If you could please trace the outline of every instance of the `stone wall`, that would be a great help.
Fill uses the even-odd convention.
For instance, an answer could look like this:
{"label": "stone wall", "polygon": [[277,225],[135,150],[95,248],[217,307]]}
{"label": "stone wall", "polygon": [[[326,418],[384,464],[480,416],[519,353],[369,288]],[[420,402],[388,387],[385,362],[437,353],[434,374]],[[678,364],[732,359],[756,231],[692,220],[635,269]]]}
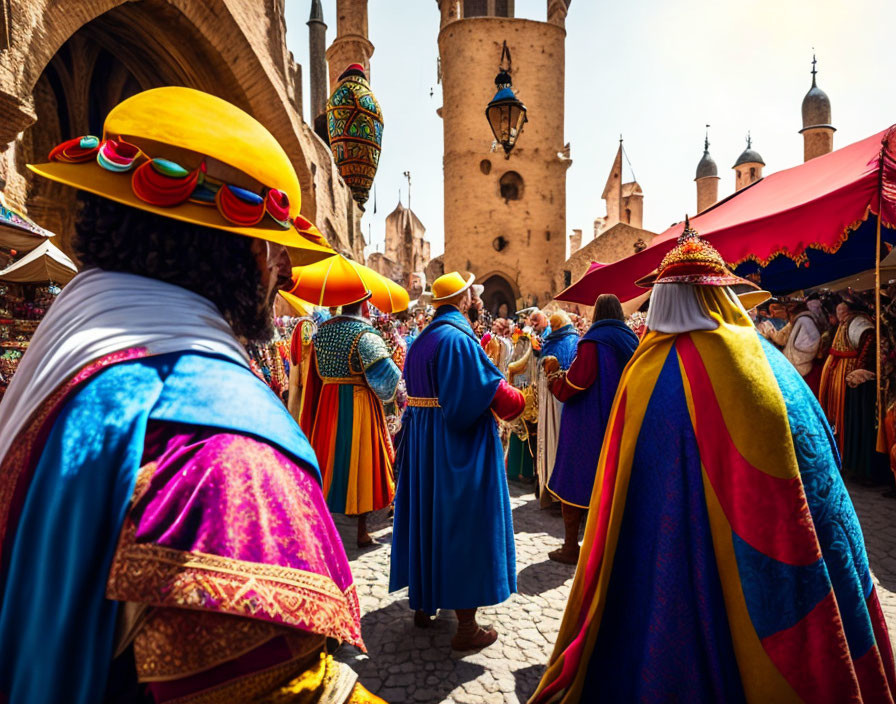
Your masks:
{"label": "stone wall", "polygon": [[141,90],[164,85],[185,85],[219,95],[251,113],[276,136],[293,162],[302,186],[302,214],[316,223],[335,247],[361,260],[364,244],[360,229],[360,213],[335,168],[328,148],[301,119],[301,70],[286,49],[282,0],[1,0],[4,10],[3,25],[8,28],[8,47],[0,53],[0,181],[10,205],[24,209],[41,224],[60,234],[60,244],[67,249],[76,204],[74,190],[32,178],[24,164],[45,159],[50,147],[68,138],[99,131],[105,113],[121,100]]}
{"label": "stone wall", "polygon": [[583,246],[568,259],[563,266],[564,274],[572,284],[582,277],[593,262],[612,263],[635,253],[635,245],[641,241],[649,245],[655,234],[649,231],[631,226],[624,223],[617,223]]}

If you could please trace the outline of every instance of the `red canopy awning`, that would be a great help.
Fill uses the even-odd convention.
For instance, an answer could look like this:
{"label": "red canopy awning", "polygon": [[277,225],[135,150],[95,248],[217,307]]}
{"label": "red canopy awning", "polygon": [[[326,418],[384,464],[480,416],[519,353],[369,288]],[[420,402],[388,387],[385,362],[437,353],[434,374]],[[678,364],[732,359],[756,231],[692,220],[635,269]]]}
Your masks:
{"label": "red canopy awning", "polygon": [[[831,253],[838,250],[853,229],[878,210],[878,184],[882,145],[891,128],[848,146],[789,169],[772,174],[736,193],[690,220],[692,227],[713,244],[733,268],[751,259],[763,267],[778,254],[799,262],[805,257],[807,248]],[[682,232],[683,224],[679,223],[656,237],[646,250],[589,272],[556,297],[561,300],[591,305],[599,293],[614,293],[624,302],[645,292],[633,282],[654,270]],[[892,207],[888,203],[882,216],[889,227],[896,221]],[[893,147],[890,143],[887,161],[892,168]]]}

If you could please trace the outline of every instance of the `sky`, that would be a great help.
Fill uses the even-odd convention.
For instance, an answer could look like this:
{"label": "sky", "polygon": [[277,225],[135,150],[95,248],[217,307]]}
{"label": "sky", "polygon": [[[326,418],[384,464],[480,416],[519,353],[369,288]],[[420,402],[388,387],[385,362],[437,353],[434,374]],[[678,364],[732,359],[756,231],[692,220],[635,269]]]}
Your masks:
{"label": "sky", "polygon": [[[631,0],[620,2],[573,0],[567,21],[565,130],[573,162],[567,173],[567,228],[584,230],[585,242],[593,235],[593,219],[606,213],[601,194],[622,134],[630,165],[623,167],[626,181],[634,174],[644,192],[644,228],[658,233],[696,209],[695,168],[703,153],[705,125],[709,124],[710,151],[720,170],[720,199],[734,191],[733,164],[744,148],[747,131],[766,164],[766,175],[802,162],[801,101],[810,86],[813,47],[818,59],[818,84],[831,98],[835,148],[850,144],[896,123],[896,99],[887,70],[892,49],[887,29],[896,26],[896,3],[889,0]],[[436,0],[369,0],[369,37],[376,48],[372,58],[372,86],[385,114],[383,151],[375,184],[362,224],[369,252],[383,249],[386,217],[401,199],[407,206],[408,184],[402,173],[411,171],[411,205],[426,227],[434,256],[443,252],[442,123],[436,112],[442,101],[436,76],[439,15]],[[298,62],[308,67],[307,20],[312,0],[287,0],[287,42]],[[516,0],[516,16],[545,21],[547,0]],[[329,42],[336,36],[336,0],[322,0]],[[306,114],[310,96],[309,70],[303,71]]]}

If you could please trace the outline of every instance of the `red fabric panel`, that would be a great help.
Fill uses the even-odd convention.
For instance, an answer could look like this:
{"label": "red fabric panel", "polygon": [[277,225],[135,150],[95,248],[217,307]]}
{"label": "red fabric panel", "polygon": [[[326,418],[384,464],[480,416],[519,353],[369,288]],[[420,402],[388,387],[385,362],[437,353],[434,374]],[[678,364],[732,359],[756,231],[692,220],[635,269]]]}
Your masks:
{"label": "red fabric panel", "polygon": [[894,665],[894,656],[886,622],[875,587],[866,601],[878,650],[886,676],[891,696],[896,700],[896,665]]}
{"label": "red fabric panel", "polygon": [[774,664],[804,702],[815,704],[861,704],[862,700],[853,668],[834,595],[832,590],[809,614],[790,628],[762,639],[762,644]]}
{"label": "red fabric panel", "polygon": [[789,565],[811,565],[822,556],[799,475],[790,479],[774,477],[751,465],[737,448],[729,432],[712,384],[702,359],[690,335],[678,335],[675,346],[686,371],[694,399],[695,431],[701,459],[708,477],[734,533],[764,555]]}
{"label": "red fabric panel", "polygon": [[[884,131],[848,146],[789,169],[769,175],[753,185],[738,192],[725,201],[690,219],[692,227],[712,243],[729,263],[738,263],[752,254],[764,261],[777,251],[784,250],[793,255],[800,255],[811,243],[833,248],[838,244],[845,228],[861,220],[869,207],[874,211],[878,210],[877,173]],[[557,299],[591,306],[599,293],[615,293],[623,303],[645,292],[633,283],[656,268],[682,232],[683,224],[679,223],[655,238],[646,250],[589,272],[583,278],[558,295]]]}
{"label": "red fabric panel", "polygon": [[521,392],[510,385],[506,380],[502,380],[491,402],[490,407],[498,417],[504,420],[512,420],[521,414],[525,407],[525,400]]}

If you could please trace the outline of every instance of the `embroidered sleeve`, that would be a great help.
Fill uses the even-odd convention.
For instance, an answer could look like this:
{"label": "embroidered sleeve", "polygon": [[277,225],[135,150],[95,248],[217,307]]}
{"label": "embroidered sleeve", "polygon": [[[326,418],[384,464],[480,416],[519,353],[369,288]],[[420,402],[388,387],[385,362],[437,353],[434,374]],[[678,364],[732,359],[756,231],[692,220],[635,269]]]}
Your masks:
{"label": "embroidered sleeve", "polygon": [[357,344],[357,351],[358,357],[365,372],[376,363],[381,360],[391,358],[391,352],[383,339],[377,334],[373,332],[366,332],[361,335]]}
{"label": "embroidered sleeve", "polygon": [[391,358],[384,358],[374,362],[371,366],[366,369],[365,374],[366,379],[369,385],[379,399],[385,403],[390,402],[395,396],[398,384],[401,377],[401,373],[398,367]]}

